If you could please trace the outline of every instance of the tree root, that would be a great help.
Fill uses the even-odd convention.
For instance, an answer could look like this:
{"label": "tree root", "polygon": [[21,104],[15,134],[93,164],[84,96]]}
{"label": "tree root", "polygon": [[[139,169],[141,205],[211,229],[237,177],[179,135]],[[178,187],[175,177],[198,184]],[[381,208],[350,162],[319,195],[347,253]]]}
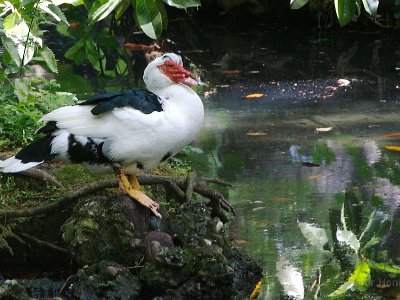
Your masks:
{"label": "tree root", "polygon": [[[163,185],[166,190],[182,203],[192,198],[193,192],[209,199],[208,205],[211,207],[213,215],[219,217],[222,222],[227,222],[228,218],[224,215],[223,210],[235,214],[234,209],[228,202],[222,194],[207,187],[207,183],[210,182],[226,186],[230,185],[224,181],[206,178],[196,182],[196,173],[190,173],[186,181],[165,176],[149,175],[142,175],[138,176],[138,180],[141,185]],[[77,199],[94,193],[107,188],[116,188],[119,186],[117,180],[102,180],[90,184],[73,192],[70,194],[62,197],[51,203],[37,207],[21,209],[0,209],[0,219],[8,218],[29,217],[51,213],[60,209],[69,204],[73,204]]]}

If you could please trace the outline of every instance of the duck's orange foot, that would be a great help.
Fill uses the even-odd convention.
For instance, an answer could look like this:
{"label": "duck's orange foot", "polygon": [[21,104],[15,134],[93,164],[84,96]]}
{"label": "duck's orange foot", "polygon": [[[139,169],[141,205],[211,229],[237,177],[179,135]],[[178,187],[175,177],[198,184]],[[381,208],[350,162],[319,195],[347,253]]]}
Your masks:
{"label": "duck's orange foot", "polygon": [[[121,168],[118,175],[119,185],[122,191],[133,199],[137,201],[144,206],[150,209],[155,216],[161,219],[161,215],[158,211],[159,207],[158,203],[154,201],[145,194],[139,190],[140,188],[135,175],[131,175],[131,180],[129,181],[124,172]],[[130,182],[135,182],[134,186],[132,186]]]}

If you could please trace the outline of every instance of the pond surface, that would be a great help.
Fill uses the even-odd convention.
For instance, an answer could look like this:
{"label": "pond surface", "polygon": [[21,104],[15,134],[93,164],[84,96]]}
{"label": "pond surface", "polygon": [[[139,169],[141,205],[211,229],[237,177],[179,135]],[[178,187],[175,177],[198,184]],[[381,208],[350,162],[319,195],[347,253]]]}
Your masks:
{"label": "pond surface", "polygon": [[[232,183],[234,188],[224,191],[237,212],[230,225],[229,231],[236,244],[261,263],[266,274],[263,284],[262,299],[277,299],[287,294],[295,299],[310,298],[319,293],[323,300],[351,275],[353,268],[348,268],[349,273],[334,283],[324,284],[324,280],[331,279],[342,270],[332,259],[333,240],[337,238],[332,229],[335,217],[339,219],[343,203],[354,196],[361,215],[359,223],[360,231],[365,228],[372,211],[381,213],[384,219],[391,219],[400,202],[398,154],[383,148],[388,145],[400,145],[400,138],[384,136],[400,131],[400,67],[399,40],[371,39],[367,42],[362,38],[349,42],[344,52],[332,50],[332,43],[306,43],[281,53],[270,45],[245,54],[248,63],[232,58],[240,57],[240,53],[226,49],[231,65],[221,66],[221,55],[210,72],[220,84],[205,96],[206,115],[205,128],[197,144],[205,153],[193,153],[190,158],[193,168],[205,175],[219,177]],[[398,257],[399,243],[387,242],[389,235],[396,235],[393,230],[378,238],[375,247],[395,261]],[[272,75],[265,60],[264,52],[275,53],[274,67],[281,62],[276,78]],[[314,245],[303,229],[305,225],[324,230],[315,232]],[[325,234],[329,241],[323,249],[316,250],[315,240],[322,241]],[[314,57],[307,56],[305,61],[293,63],[308,51],[316,53]],[[316,73],[315,63],[321,65]],[[377,285],[373,277],[372,287]],[[345,56],[348,60],[342,65]],[[247,48],[254,49],[252,44]]]}

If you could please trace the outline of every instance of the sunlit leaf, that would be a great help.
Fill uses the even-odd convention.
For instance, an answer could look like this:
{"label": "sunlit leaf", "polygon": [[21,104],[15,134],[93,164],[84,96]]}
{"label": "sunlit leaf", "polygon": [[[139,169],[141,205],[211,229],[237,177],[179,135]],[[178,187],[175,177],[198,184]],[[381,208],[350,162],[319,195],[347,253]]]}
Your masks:
{"label": "sunlit leaf", "polygon": [[38,5],[38,8],[50,15],[57,21],[62,21],[66,24],[68,24],[68,22],[64,14],[59,7],[55,5],[49,1],[40,1]]}
{"label": "sunlit leaf", "polygon": [[299,9],[309,2],[309,0],[291,0],[290,3],[290,8],[293,9]]}
{"label": "sunlit leaf", "polygon": [[355,253],[358,253],[358,251],[360,247],[360,243],[356,236],[352,231],[346,230],[342,230],[338,229],[336,233],[337,240],[341,243],[343,243],[347,245],[352,249],[353,249]]}
{"label": "sunlit leaf", "polygon": [[385,149],[397,152],[400,152],[400,146],[394,145],[387,145],[383,147],[385,148]]}
{"label": "sunlit leaf", "polygon": [[42,48],[41,49],[39,53],[39,54],[44,60],[46,64],[51,71],[55,73],[58,73],[57,62],[55,58],[55,56],[51,49],[50,49],[46,46]]}
{"label": "sunlit leaf", "polygon": [[263,97],[265,95],[262,93],[252,93],[254,94],[249,94],[245,96],[246,99],[259,98]]}
{"label": "sunlit leaf", "polygon": [[340,25],[340,26],[344,26],[350,22],[351,22],[356,13],[356,0],[336,0],[334,1],[335,5],[335,8],[336,12]]}
{"label": "sunlit leaf", "polygon": [[145,34],[151,38],[156,39],[161,35],[162,31],[166,26],[165,26],[166,17],[165,19],[166,14],[164,6],[162,4],[161,0],[136,0],[135,13],[136,19],[138,24]]}
{"label": "sunlit leaf", "polygon": [[355,290],[364,291],[368,288],[371,283],[370,267],[367,261],[361,261],[356,268],[348,280],[337,289],[337,290],[328,296],[331,298],[342,298],[348,290]]}
{"label": "sunlit leaf", "polygon": [[368,262],[371,268],[372,269],[385,272],[396,275],[400,275],[400,266],[390,265],[383,263],[376,262],[371,260],[368,260]]}
{"label": "sunlit leaf", "polygon": [[290,297],[294,299],[304,299],[304,289],[303,278],[301,272],[297,268],[293,266],[287,261],[283,257],[279,257],[276,263],[276,270],[279,281],[282,286],[285,293]]}
{"label": "sunlit leaf", "polygon": [[172,6],[183,9],[191,7],[197,7],[201,5],[201,1],[199,0],[164,0],[164,2],[171,6]]}
{"label": "sunlit leaf", "polygon": [[302,233],[309,243],[313,246],[317,247],[317,248],[322,250],[324,246],[324,245],[328,243],[328,238],[326,233],[324,229],[322,228],[316,227],[315,225],[304,222],[298,222],[298,225]]}
{"label": "sunlit leaf", "polygon": [[89,20],[92,22],[97,22],[107,17],[123,0],[109,0],[104,3],[105,4],[99,5],[98,3],[100,2],[95,2],[89,12]]}
{"label": "sunlit leaf", "polygon": [[18,12],[13,12],[4,18],[3,25],[5,30],[8,30],[15,26],[22,20],[20,14],[16,13]]}
{"label": "sunlit leaf", "polygon": [[364,8],[367,12],[371,15],[375,14],[377,11],[379,3],[379,0],[362,0]]}

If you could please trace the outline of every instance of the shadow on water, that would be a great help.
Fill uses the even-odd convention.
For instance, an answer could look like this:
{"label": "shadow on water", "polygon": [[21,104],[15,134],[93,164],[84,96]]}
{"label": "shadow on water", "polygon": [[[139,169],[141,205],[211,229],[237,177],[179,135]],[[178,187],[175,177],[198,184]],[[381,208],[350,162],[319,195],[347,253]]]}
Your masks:
{"label": "shadow on water", "polygon": [[[389,278],[399,278],[399,249],[397,221],[389,222],[399,214],[400,192],[400,171],[397,153],[385,149],[385,145],[400,145],[400,140],[384,135],[399,131],[400,109],[400,62],[399,39],[381,38],[344,33],[340,38],[325,39],[297,38],[283,33],[259,32],[220,36],[208,31],[212,52],[196,54],[194,60],[202,61],[207,71],[206,77],[216,87],[205,95],[206,115],[205,127],[198,142],[204,153],[193,153],[189,156],[194,168],[209,176],[218,176],[233,183],[235,187],[226,192],[237,209],[237,214],[230,227],[232,237],[237,244],[262,263],[266,274],[262,299],[276,299],[280,297],[291,297],[295,299],[310,299],[316,294],[323,300],[329,296],[372,297],[379,299],[392,292]],[[354,273],[366,275],[357,282]]]}

